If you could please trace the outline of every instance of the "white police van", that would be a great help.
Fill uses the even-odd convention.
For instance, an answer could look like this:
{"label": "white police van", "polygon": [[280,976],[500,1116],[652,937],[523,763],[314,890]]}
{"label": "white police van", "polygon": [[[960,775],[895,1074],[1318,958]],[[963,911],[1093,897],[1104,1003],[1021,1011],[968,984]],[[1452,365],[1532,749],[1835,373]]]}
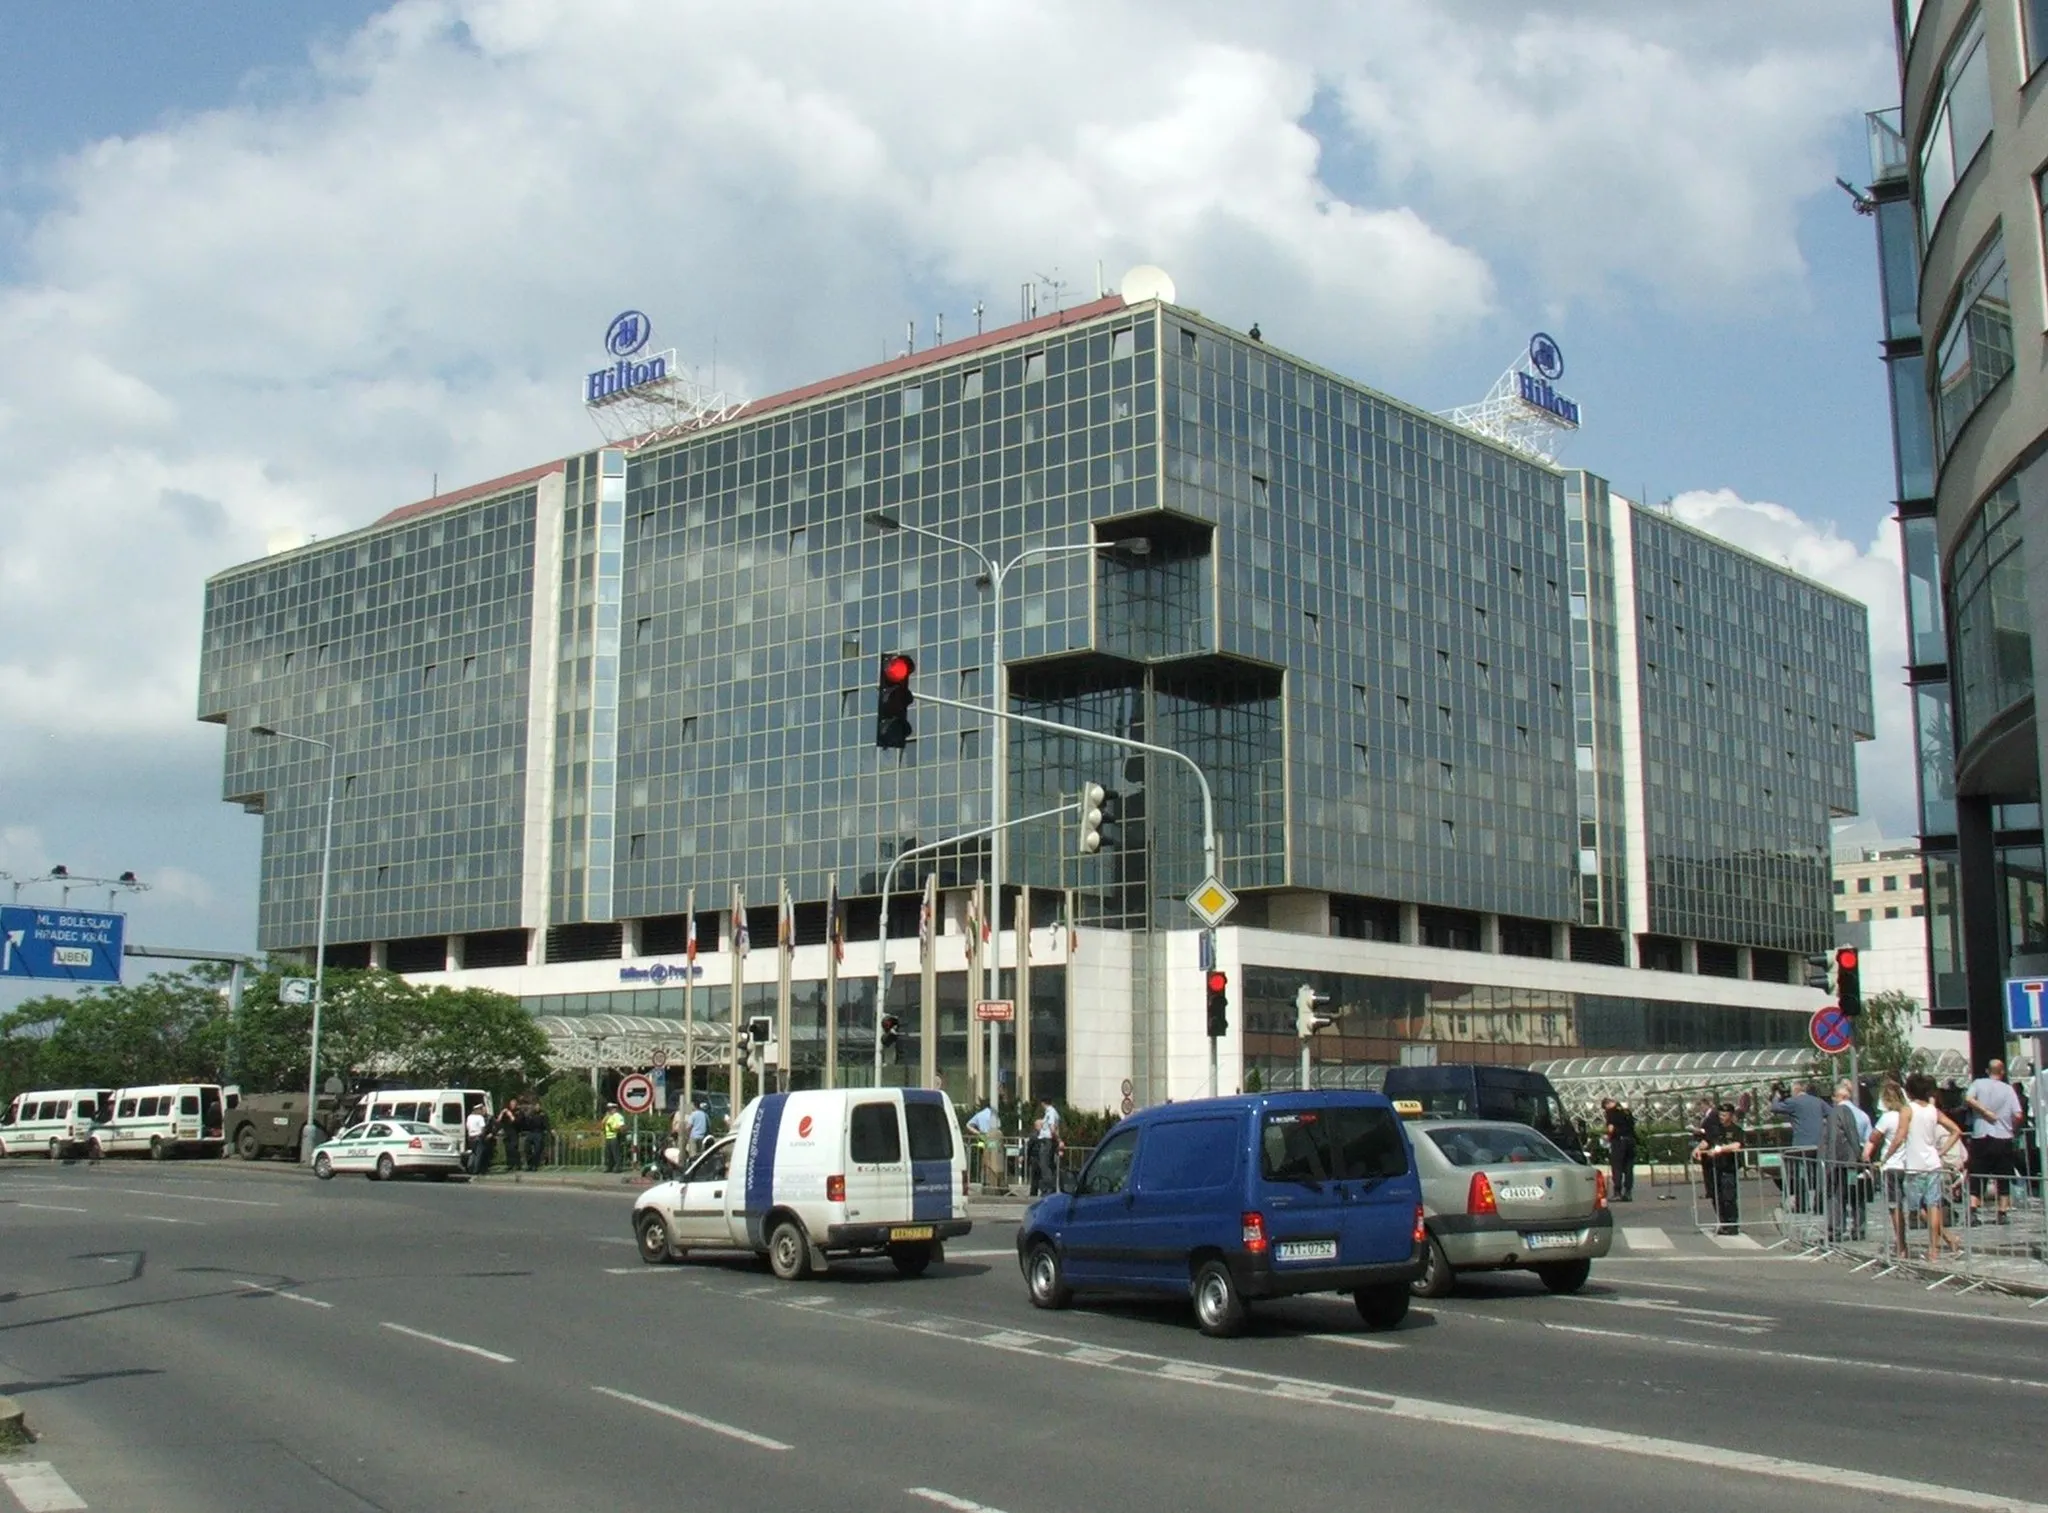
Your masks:
{"label": "white police van", "polygon": [[183,1152],[218,1157],[225,1151],[225,1101],[222,1087],[210,1084],[163,1084],[119,1088],[101,1104],[101,1114],[86,1144],[91,1158],[129,1154],[145,1154],[158,1161]]}
{"label": "white police van", "polygon": [[15,1155],[44,1155],[54,1160],[83,1148],[112,1091],[107,1089],[63,1089],[25,1092],[17,1096],[0,1116],[0,1157]]}
{"label": "white police van", "polygon": [[859,1088],[769,1094],[743,1107],[732,1136],[709,1147],[679,1179],[660,1183],[637,1197],[632,1215],[641,1260],[656,1265],[680,1259],[691,1249],[745,1249],[767,1258],[777,1277],[794,1281],[838,1258],[886,1254],[903,1275],[916,1276],[942,1255],[943,1241],[971,1232],[966,1210],[967,1165],[956,1116],[944,1092],[923,1089]]}

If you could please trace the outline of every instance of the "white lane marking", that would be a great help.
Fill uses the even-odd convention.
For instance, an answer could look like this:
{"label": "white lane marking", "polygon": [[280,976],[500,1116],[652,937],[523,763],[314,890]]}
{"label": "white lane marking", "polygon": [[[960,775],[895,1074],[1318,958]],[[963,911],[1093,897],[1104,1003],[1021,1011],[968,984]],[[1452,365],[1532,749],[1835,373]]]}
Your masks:
{"label": "white lane marking", "polygon": [[790,1444],[652,1400],[601,1385],[593,1385],[591,1390],[605,1396],[634,1405],[669,1418],[767,1450],[788,1451],[793,1448]]}
{"label": "white lane marking", "polygon": [[1556,1301],[1596,1306],[1621,1308],[1749,1323],[1774,1324],[1779,1322],[1776,1316],[1697,1307],[1692,1305],[1659,1298],[1618,1298],[1564,1295]]}
{"label": "white lane marking", "polygon": [[60,1205],[41,1204],[26,1202],[18,1202],[14,1206],[23,1209],[84,1214],[91,1211],[85,1208]]}
{"label": "white lane marking", "polygon": [[1397,1342],[1346,1334],[1312,1334],[1304,1337],[1338,1345],[1373,1350],[1398,1350],[1404,1347]]}
{"label": "white lane marking", "polygon": [[49,1462],[0,1462],[0,1483],[4,1483],[26,1513],[65,1513],[69,1510],[84,1510],[88,1507]]}
{"label": "white lane marking", "polygon": [[701,1279],[693,1276],[684,1268],[672,1266],[668,1267],[643,1265],[629,1267],[610,1267],[602,1268],[603,1272],[608,1275],[673,1276],[681,1278],[693,1285],[700,1285]]}
{"label": "white lane marking", "polygon": [[591,1243],[624,1246],[631,1246],[637,1244],[636,1240],[628,1237],[608,1236],[590,1237]]}
{"label": "white lane marking", "polygon": [[1761,1245],[1754,1237],[1736,1232],[1735,1234],[1710,1234],[1706,1237],[1722,1249],[1734,1251],[1743,1250],[1755,1251],[1763,1249]]}
{"label": "white lane marking", "polygon": [[1683,1284],[1657,1280],[1631,1278],[1628,1285],[1632,1287],[1643,1287],[1661,1291],[1668,1291],[1698,1293],[1711,1293],[1717,1290],[1700,1284]]}
{"label": "white lane marking", "polygon": [[134,1214],[132,1218],[149,1222],[157,1222],[188,1225],[203,1226],[205,1221],[144,1214]]}
{"label": "white lane marking", "polygon": [[[1190,1364],[1173,1358],[1121,1350],[1113,1360],[1093,1360],[1072,1349],[1073,1341],[1042,1335],[1032,1347],[992,1344],[989,1336],[960,1332],[960,1321],[937,1317],[925,1320],[863,1320],[880,1327],[1125,1374],[1177,1382],[1192,1388],[1316,1402],[1348,1412],[1383,1415],[1436,1426],[1475,1430],[1543,1442],[1613,1451],[1696,1467],[1717,1475],[1732,1470],[1772,1479],[1864,1492],[1879,1497],[1972,1510],[1996,1509],[2004,1513],[2048,1513],[2047,1504],[1820,1463],[1744,1451],[1728,1447],[1570,1423],[1237,1368],[1221,1368],[1214,1380],[1195,1380],[1161,1368]],[[1069,1346],[1058,1352],[1038,1346]]]}
{"label": "white lane marking", "polygon": [[936,1489],[921,1487],[906,1488],[907,1494],[959,1513],[1003,1513],[1000,1509]]}
{"label": "white lane marking", "polygon": [[233,1284],[258,1293],[329,1310],[334,1307],[333,1303],[287,1291],[272,1285],[237,1278]]}
{"label": "white lane marking", "polygon": [[146,1190],[138,1189],[99,1189],[131,1195],[178,1200],[244,1206],[278,1207],[279,1203],[272,1200],[253,1200],[215,1197],[182,1193],[165,1189]]}
{"label": "white lane marking", "polygon": [[1965,1321],[1988,1324],[2003,1328],[2009,1326],[2048,1328],[2048,1320],[1957,1310],[1935,1309],[1855,1300],[1823,1299],[1818,1301],[1825,1305]]}
{"label": "white lane marking", "polygon": [[958,1250],[948,1247],[945,1253],[945,1260],[950,1261],[960,1259],[1007,1257],[1014,1258],[1016,1254],[1015,1247],[999,1248]]}
{"label": "white lane marking", "polygon": [[503,1364],[514,1363],[515,1358],[480,1347],[387,1321],[381,1321],[379,1327]]}
{"label": "white lane marking", "polygon": [[1885,1361],[1717,1343],[1577,1325],[1545,1323],[1540,1327],[1556,1332],[1602,1338],[1643,1342],[1659,1346],[1821,1366],[1903,1372],[1918,1377],[1947,1377],[1962,1382],[2048,1392],[2048,1380],[1998,1376],[1976,1371],[1960,1371],[1928,1366],[1918,1361]]}
{"label": "white lane marking", "polygon": [[1658,1228],[1643,1226],[1627,1226],[1621,1228],[1621,1233],[1629,1249],[1633,1251],[1668,1251],[1674,1249],[1674,1242],[1668,1233]]}

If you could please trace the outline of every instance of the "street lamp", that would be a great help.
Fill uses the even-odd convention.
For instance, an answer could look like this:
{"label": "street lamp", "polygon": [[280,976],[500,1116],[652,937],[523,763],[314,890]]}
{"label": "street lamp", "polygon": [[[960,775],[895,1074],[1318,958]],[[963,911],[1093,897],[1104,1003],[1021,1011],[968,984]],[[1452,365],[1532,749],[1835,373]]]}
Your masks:
{"label": "street lamp", "polygon": [[281,731],[268,725],[258,724],[249,727],[253,735],[281,739],[324,749],[327,754],[327,781],[316,929],[316,957],[312,1015],[306,1119],[301,1131],[300,1154],[301,1163],[308,1163],[317,1137],[314,1122],[318,1098],[319,1048],[324,987],[325,950],[328,918],[336,786],[337,747],[330,741]]}
{"label": "street lamp", "polygon": [[[1007,710],[1007,683],[1004,656],[1004,614],[1006,577],[1011,570],[1031,558],[1121,552],[1131,556],[1148,556],[1152,542],[1144,537],[1027,547],[1000,563],[975,544],[904,520],[883,510],[867,512],[865,522],[881,531],[903,531],[967,553],[979,561],[992,591],[992,610],[990,710],[993,716]],[[992,1000],[1000,997],[1000,932],[1001,893],[1006,869],[1007,742],[1000,717],[992,720],[990,747],[991,820],[990,850],[992,943],[987,970],[987,995]],[[999,1063],[990,1057],[988,1096],[992,1102],[999,1098]],[[990,1045],[1000,1046],[998,1025],[990,1021]]]}

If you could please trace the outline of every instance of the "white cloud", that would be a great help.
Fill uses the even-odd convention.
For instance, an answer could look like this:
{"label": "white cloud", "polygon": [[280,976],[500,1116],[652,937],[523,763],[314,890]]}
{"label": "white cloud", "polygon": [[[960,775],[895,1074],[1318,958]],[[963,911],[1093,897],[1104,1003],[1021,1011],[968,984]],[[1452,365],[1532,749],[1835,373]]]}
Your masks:
{"label": "white cloud", "polygon": [[[335,534],[445,485],[492,476],[593,442],[571,395],[605,319],[624,303],[654,310],[665,343],[757,394],[871,360],[911,313],[946,307],[958,333],[977,294],[1000,324],[1020,280],[1058,266],[1085,296],[1095,264],[1162,263],[1188,302],[1224,319],[1313,334],[1313,357],[1358,372],[1413,370],[1486,322],[1503,269],[1583,267],[1587,287],[1643,267],[1743,302],[1754,286],[1798,274],[1789,228],[1828,126],[1865,101],[1862,42],[1753,6],[1748,27],[1671,22],[1616,0],[1555,15],[1400,3],[1293,8],[900,0],[895,6],[554,3],[550,0],[408,0],[314,63],[302,89],[180,118],[36,170],[39,199],[0,307],[0,444],[9,458],[0,597],[0,771],[15,794],[63,791],[62,732],[132,770],[206,742],[192,727],[203,578],[284,538]],[[1379,165],[1378,187],[1333,188],[1332,146]],[[95,820],[83,806],[45,823],[61,847]],[[175,824],[232,825],[207,792]],[[244,914],[251,879],[220,877],[215,891]],[[1811,0],[1815,11],[1846,18],[1850,0]]]}
{"label": "white cloud", "polygon": [[1876,737],[1858,749],[1860,812],[1878,821],[1889,838],[1917,834],[1917,779],[1911,704],[1903,673],[1908,661],[1899,540],[1894,526],[1884,523],[1866,546],[1844,537],[1832,523],[1811,523],[1783,505],[1744,499],[1728,489],[1683,492],[1671,501],[1671,512],[1681,521],[1824,584],[1863,603],[1868,610]]}

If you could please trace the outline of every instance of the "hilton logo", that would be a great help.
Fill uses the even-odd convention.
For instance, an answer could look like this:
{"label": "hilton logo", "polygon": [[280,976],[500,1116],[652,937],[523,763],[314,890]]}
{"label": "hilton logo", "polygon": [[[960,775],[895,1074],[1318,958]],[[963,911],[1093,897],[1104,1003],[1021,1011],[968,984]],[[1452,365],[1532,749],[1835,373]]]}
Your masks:
{"label": "hilton logo", "polygon": [[643,362],[622,359],[611,368],[588,373],[586,381],[586,404],[595,404],[633,389],[666,378],[668,369],[666,353]]}
{"label": "hilton logo", "polygon": [[1523,402],[1547,413],[1565,425],[1576,428],[1580,423],[1580,408],[1576,402],[1557,393],[1548,380],[1526,371],[1516,372],[1519,396]]}

